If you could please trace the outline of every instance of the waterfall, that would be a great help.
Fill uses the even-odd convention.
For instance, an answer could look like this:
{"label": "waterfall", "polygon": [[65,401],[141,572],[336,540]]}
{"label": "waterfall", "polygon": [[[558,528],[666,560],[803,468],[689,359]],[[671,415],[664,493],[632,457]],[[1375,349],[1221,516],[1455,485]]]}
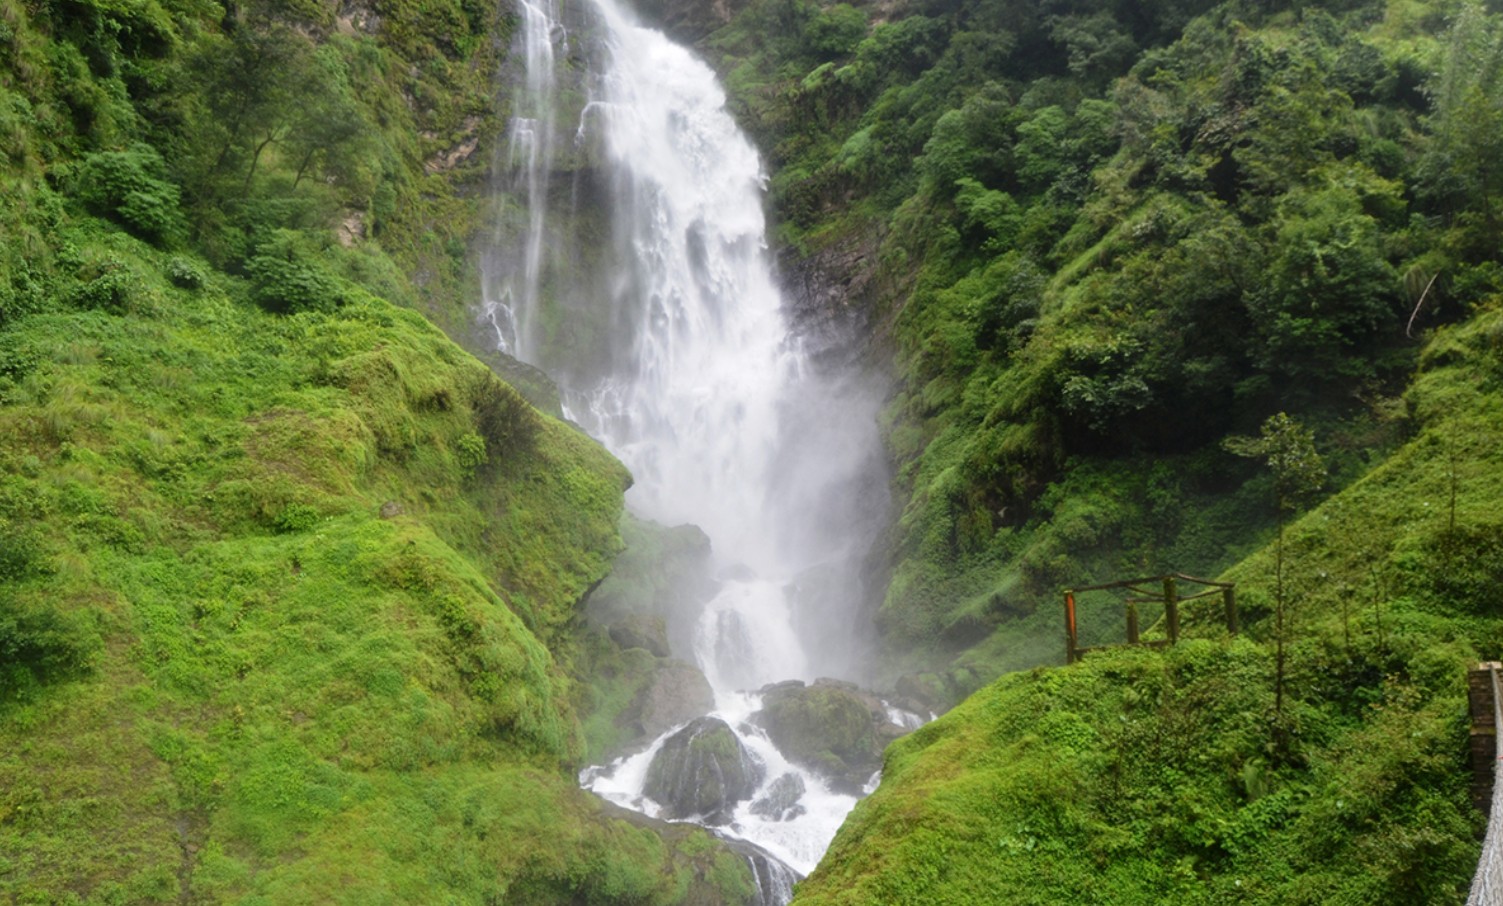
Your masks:
{"label": "waterfall", "polygon": [[556,126],[556,48],[567,53],[567,35],[559,25],[554,0],[520,1],[525,90],[517,95],[523,106],[512,115],[506,166],[493,166],[493,172],[512,174],[525,196],[528,225],[520,262],[501,265],[489,260],[483,266],[488,273],[506,272],[506,278],[499,284],[486,280],[485,289],[500,289],[483,300],[484,313],[495,331],[498,348],[525,361],[533,344],[531,315],[537,311],[541,269],[546,238],[545,222]]}
{"label": "waterfall", "polygon": [[[715,715],[731,726],[748,752],[767,767],[765,785],[790,772],[802,779],[803,813],[790,821],[757,816],[743,801],[726,831],[756,844],[801,872],[810,871],[855,800],[788,761],[746,718],[759,706],[754,690],[774,681],[854,674],[860,660],[859,565],[879,520],[863,517],[863,501],[886,493],[878,468],[874,399],[816,370],[788,324],[766,246],[761,159],[725,108],[725,94],[708,66],[658,32],[638,25],[611,0],[592,0],[580,28],[565,30],[553,9],[519,0],[525,88],[513,98],[510,136],[495,172],[504,198],[524,200],[522,211],[502,200],[498,223],[524,241],[499,242],[483,262],[484,310],[501,350],[547,370],[561,386],[566,414],[603,442],[630,468],[635,480],[626,500],[636,514],[664,525],[695,523],[710,537],[719,569],[720,591],[699,617],[692,654],[715,691]],[[612,766],[590,769],[581,781],[623,804],[657,814],[641,787],[661,738],[649,750]]]}

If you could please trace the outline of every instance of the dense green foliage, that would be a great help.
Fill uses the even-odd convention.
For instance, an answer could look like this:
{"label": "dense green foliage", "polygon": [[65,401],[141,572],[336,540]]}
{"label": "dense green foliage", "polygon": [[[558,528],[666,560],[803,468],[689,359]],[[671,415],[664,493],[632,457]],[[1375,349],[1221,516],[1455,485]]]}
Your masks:
{"label": "dense green foliage", "polygon": [[1002,671],[1058,659],[1056,616],[1035,614],[1063,586],[1170,569],[1212,575],[1252,550],[1276,522],[1267,476],[1223,447],[1226,437],[1254,434],[1268,416],[1284,410],[1313,429],[1337,490],[1379,459],[1407,430],[1396,402],[1426,329],[1463,318],[1500,288],[1494,215],[1496,146],[1482,139],[1500,104],[1495,78],[1500,18],[1466,2],[1309,4],[912,2],[855,8],[763,0],[711,37],[743,117],[773,156],[772,195],[783,245],[814,260],[858,260],[870,277],[864,297],[896,359],[897,391],[885,419],[903,510],[889,544],[894,575],[877,620],[901,670],[941,667],[931,684],[950,701]]}
{"label": "dense green foliage", "polygon": [[47,234],[59,211],[55,191],[162,248],[196,247],[218,268],[252,279],[257,299],[278,310],[338,303],[342,282],[353,281],[395,301],[419,305],[448,328],[466,324],[464,300],[475,283],[466,248],[481,210],[466,187],[483,182],[485,156],[473,154],[480,136],[495,127],[491,79],[510,24],[492,7],[461,2],[352,4],[259,2],[244,4],[178,2],[25,4],[8,0],[0,8],[0,150],[4,157],[6,247],[0,260],[0,322],[45,305],[77,265]]}
{"label": "dense green foliage", "polygon": [[[903,508],[890,540],[892,581],[878,616],[891,676],[937,704],[973,698],[887,753],[883,788],[860,806],[800,898],[814,902],[1454,902],[1476,858],[1464,789],[1461,668],[1503,647],[1503,487],[1500,228],[1503,20],[1468,0],[1373,0],[1294,6],[1204,0],[838,4],[753,0],[713,40],[743,119],[771,154],[780,245],[793,254],[861,261],[879,351],[892,352],[898,387],[884,418]],[[746,902],[746,864],[702,832],[625,819],[576,790],[573,769],[641,733],[640,697],[674,667],[664,655],[704,583],[702,535],[627,523],[634,550],[611,580],[625,473],[592,442],[539,412],[410,309],[463,335],[484,137],[496,133],[490,83],[512,22],[473,0],[0,2],[0,842],[0,897],[21,902]],[[1098,653],[1074,668],[993,677],[1060,657],[1053,595],[1061,585],[1164,569],[1226,574],[1239,583],[1247,635],[1227,640],[1213,611],[1191,608],[1179,649]],[[791,721],[849,731],[851,752],[876,745],[845,709],[809,706]],[[1310,437],[1329,471],[1328,498],[1297,519],[1291,474],[1316,482]],[[1083,601],[1084,644],[1117,639],[1117,600]],[[595,628],[582,629],[577,603],[593,587]]]}
{"label": "dense green foliage", "polygon": [[410,308],[416,305],[450,328],[462,327],[473,278],[466,249],[481,209],[471,190],[486,170],[475,146],[493,127],[491,80],[510,25],[493,7],[464,2],[43,2],[0,1],[0,633],[0,900],[19,903],[402,902],[614,903],[745,902],[753,893],[746,863],[705,833],[628,821],[577,789],[590,691],[577,677],[592,655],[577,630],[580,598],[604,577],[618,548],[625,470],[589,438],[540,412]]}

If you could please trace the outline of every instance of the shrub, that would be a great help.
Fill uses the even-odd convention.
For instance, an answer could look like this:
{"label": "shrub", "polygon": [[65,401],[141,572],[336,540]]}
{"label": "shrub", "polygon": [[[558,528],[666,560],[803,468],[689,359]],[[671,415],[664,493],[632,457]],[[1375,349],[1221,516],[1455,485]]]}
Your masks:
{"label": "shrub", "polygon": [[262,242],[246,264],[245,269],[252,282],[252,294],[255,302],[271,312],[290,313],[307,310],[318,311],[333,311],[344,303],[342,282],[317,262],[303,237],[291,230],[275,230],[268,241]]}
{"label": "shrub", "polygon": [[485,439],[474,433],[466,433],[457,441],[456,455],[463,474],[467,477],[473,476],[477,469],[488,461]]}
{"label": "shrub", "polygon": [[70,304],[78,309],[103,311],[113,314],[123,314],[130,310],[134,301],[142,294],[143,284],[140,274],[118,258],[109,257],[99,264],[97,275],[74,287],[67,295]]}
{"label": "shrub", "polygon": [[1503,525],[1493,523],[1484,525],[1460,526],[1444,529],[1425,541],[1423,567],[1419,571],[1420,585],[1429,600],[1444,610],[1493,617],[1503,608]]}
{"label": "shrub", "polygon": [[524,452],[532,446],[538,430],[537,413],[514,389],[488,372],[477,380],[471,391],[473,416],[478,437],[482,442],[487,461],[493,465],[502,457]]}
{"label": "shrub", "polygon": [[43,555],[35,533],[0,522],[0,582],[14,582],[21,581],[43,570]]}
{"label": "shrub", "polygon": [[821,59],[831,59],[851,53],[866,35],[867,22],[865,13],[845,3],[840,3],[815,15],[805,30],[805,41],[810,51]]}
{"label": "shrub", "polygon": [[290,533],[306,531],[314,527],[319,519],[319,513],[315,508],[307,504],[290,503],[273,519],[273,525],[279,533]]}
{"label": "shrub", "polygon": [[168,178],[166,166],[159,153],[149,145],[135,143],[128,150],[103,152],[89,155],[80,163],[75,174],[74,194],[94,213],[114,219],[132,232],[159,245],[168,244],[181,238],[187,230],[179,207],[180,189]]}
{"label": "shrub", "polygon": [[168,262],[165,272],[169,280],[175,285],[182,289],[195,290],[201,288],[205,285],[207,278],[205,271],[192,261],[181,257],[174,257]]}
{"label": "shrub", "polygon": [[50,607],[38,607],[0,599],[0,702],[23,697],[39,685],[76,677],[88,671],[100,642],[81,615],[65,615]]}

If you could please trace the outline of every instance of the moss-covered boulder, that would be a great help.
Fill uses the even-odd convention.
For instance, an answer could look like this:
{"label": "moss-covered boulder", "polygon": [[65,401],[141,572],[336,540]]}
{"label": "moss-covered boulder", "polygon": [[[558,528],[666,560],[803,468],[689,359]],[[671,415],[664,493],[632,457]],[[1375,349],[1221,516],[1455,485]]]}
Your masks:
{"label": "moss-covered boulder", "polygon": [[887,743],[905,731],[891,722],[880,699],[848,683],[822,678],[807,686],[795,680],[763,688],[763,708],[752,717],[786,757],[821,774],[836,789],[858,795],[873,773],[881,767],[881,754]]}
{"label": "moss-covered boulder", "polygon": [[667,739],[649,767],[644,793],[662,805],[662,817],[674,819],[698,816],[711,826],[729,823],[735,804],[750,798],[761,780],[764,768],[744,748],[728,724],[717,718],[703,717],[693,721]]}
{"label": "moss-covered boulder", "polygon": [[659,614],[629,614],[608,626],[607,631],[610,639],[623,649],[638,648],[644,649],[656,657],[668,657],[670,653],[665,619]]}
{"label": "moss-covered boulder", "polygon": [[576,687],[578,711],[584,715],[585,763],[602,764],[620,756],[642,751],[661,734],[713,710],[714,694],[702,672],[692,664],[677,659],[654,656],[649,650],[638,646],[624,647],[604,632],[590,630],[583,633],[581,649],[574,665],[581,682]]}

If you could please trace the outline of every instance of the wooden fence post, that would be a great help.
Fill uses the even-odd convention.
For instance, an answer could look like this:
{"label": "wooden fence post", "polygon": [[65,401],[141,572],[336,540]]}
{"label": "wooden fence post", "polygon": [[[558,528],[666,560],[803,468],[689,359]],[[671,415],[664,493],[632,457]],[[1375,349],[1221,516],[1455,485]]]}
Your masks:
{"label": "wooden fence post", "polygon": [[1176,581],[1173,576],[1164,576],[1163,583],[1164,601],[1167,630],[1170,644],[1176,644],[1179,636],[1179,619]]}
{"label": "wooden fence post", "polygon": [[1223,589],[1223,595],[1226,623],[1229,633],[1235,635],[1238,631],[1238,615],[1235,596],[1235,589],[1229,586]]}
{"label": "wooden fence post", "polygon": [[1074,664],[1078,659],[1077,651],[1078,643],[1076,623],[1076,611],[1073,591],[1066,591],[1065,596],[1065,601],[1067,656],[1067,664]]}
{"label": "wooden fence post", "polygon": [[1135,601],[1128,601],[1126,605],[1126,628],[1127,642],[1130,646],[1139,644],[1139,625],[1138,614]]}
{"label": "wooden fence post", "polygon": [[1494,700],[1492,673],[1502,665],[1497,662],[1484,662],[1475,665],[1467,674],[1470,724],[1469,749],[1473,775],[1471,790],[1474,805],[1485,814],[1489,813],[1493,795],[1495,768],[1499,759],[1499,750],[1497,742],[1496,704]]}

